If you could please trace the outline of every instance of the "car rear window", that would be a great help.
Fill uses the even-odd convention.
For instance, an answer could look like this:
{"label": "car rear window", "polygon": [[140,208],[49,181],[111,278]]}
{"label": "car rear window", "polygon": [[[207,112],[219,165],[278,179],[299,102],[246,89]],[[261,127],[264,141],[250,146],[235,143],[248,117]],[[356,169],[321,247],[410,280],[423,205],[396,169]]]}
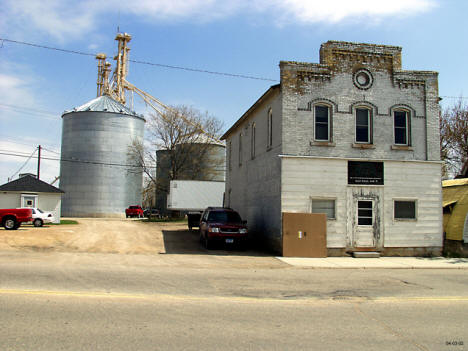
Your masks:
{"label": "car rear window", "polygon": [[241,218],[237,212],[225,211],[211,211],[208,217],[208,221],[214,222],[227,223],[240,223],[242,222]]}

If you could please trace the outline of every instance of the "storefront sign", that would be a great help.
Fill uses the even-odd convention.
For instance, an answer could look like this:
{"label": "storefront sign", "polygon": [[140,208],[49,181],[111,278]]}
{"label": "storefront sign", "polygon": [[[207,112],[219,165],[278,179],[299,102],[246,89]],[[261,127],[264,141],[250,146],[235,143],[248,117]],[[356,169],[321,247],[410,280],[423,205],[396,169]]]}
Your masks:
{"label": "storefront sign", "polygon": [[357,185],[384,185],[384,167],[383,162],[370,162],[352,161],[348,161],[348,184]]}

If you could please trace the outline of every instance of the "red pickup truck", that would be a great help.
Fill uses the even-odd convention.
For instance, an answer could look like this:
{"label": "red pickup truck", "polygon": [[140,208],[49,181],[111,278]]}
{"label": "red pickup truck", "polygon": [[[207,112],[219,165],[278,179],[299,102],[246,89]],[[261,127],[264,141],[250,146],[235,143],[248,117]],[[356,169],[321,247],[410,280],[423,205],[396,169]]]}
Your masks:
{"label": "red pickup truck", "polygon": [[28,208],[24,208],[20,209],[0,209],[0,222],[3,227],[7,230],[14,230],[18,229],[23,222],[28,222],[32,221],[32,210]]}
{"label": "red pickup truck", "polygon": [[133,206],[129,206],[125,211],[126,217],[136,217],[143,218],[144,216],[143,209],[138,205],[131,205]]}

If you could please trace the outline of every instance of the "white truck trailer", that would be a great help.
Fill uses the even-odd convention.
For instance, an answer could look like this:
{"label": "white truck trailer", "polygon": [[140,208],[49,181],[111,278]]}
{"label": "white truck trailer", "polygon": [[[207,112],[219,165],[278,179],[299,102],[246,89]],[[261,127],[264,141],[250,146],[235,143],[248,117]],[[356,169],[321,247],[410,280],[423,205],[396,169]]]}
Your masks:
{"label": "white truck trailer", "polygon": [[188,219],[188,226],[190,230],[194,227],[198,227],[200,218],[202,211],[208,207],[223,207],[223,203],[225,186],[225,182],[213,181],[178,180],[172,180],[170,183],[170,190],[167,199],[167,208],[171,210],[180,211],[186,211]]}

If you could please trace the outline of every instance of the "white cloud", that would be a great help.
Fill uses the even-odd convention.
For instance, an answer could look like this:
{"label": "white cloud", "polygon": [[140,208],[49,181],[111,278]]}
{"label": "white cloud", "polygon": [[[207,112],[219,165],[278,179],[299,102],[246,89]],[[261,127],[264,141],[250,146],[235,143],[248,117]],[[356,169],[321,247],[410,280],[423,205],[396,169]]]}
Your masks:
{"label": "white cloud", "polygon": [[89,32],[97,22],[96,13],[93,9],[92,1],[77,2],[73,1],[68,2],[59,0],[5,0],[4,9],[6,13],[5,20],[5,25],[2,29],[7,32],[11,32],[11,26],[16,29],[15,34],[24,34],[33,33],[33,29],[41,31],[37,34],[47,34],[63,42],[71,39],[75,39],[83,33]]}
{"label": "white cloud", "polygon": [[282,14],[280,18],[285,21],[297,21],[305,23],[337,23],[342,21],[355,19],[359,18],[370,17],[377,21],[385,17],[398,15],[403,16],[412,15],[430,10],[437,4],[432,0],[394,0],[390,1],[386,0],[382,1],[368,0],[355,0],[351,1],[347,0],[311,1],[305,0],[257,0],[257,6],[260,4],[266,6],[270,5],[271,10]]}
{"label": "white cloud", "polygon": [[33,99],[32,95],[30,91],[31,82],[25,77],[10,74],[0,73],[0,96],[2,97],[2,101],[7,102],[12,105],[19,104],[24,105],[25,101],[32,101]]}
{"label": "white cloud", "polygon": [[4,24],[0,26],[0,31],[24,36],[35,31],[48,35],[63,42],[79,38],[95,32],[101,23],[109,18],[116,18],[125,14],[132,14],[146,21],[166,21],[183,20],[193,22],[208,22],[240,14],[259,15],[270,18],[272,23],[334,23],[358,18],[371,17],[374,21],[378,21],[386,17],[395,15],[404,16],[412,15],[433,9],[436,5],[436,0],[327,0],[165,0],[138,0],[132,1],[108,0],[96,1],[92,0],[76,1],[52,0],[5,0],[4,11]]}

